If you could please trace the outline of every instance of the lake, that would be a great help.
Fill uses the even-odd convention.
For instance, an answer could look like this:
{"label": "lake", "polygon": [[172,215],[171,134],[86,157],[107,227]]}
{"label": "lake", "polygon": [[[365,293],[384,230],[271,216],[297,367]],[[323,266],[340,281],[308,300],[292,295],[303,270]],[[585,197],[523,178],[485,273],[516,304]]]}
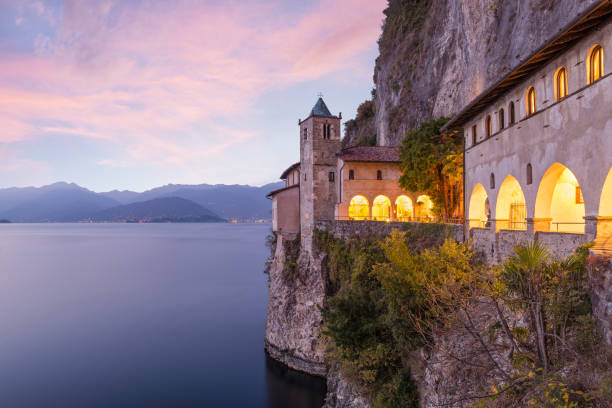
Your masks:
{"label": "lake", "polygon": [[0,406],[20,408],[39,407],[272,407],[319,408],[323,403],[325,388],[324,380],[294,372],[268,359],[263,347],[267,306],[267,277],[262,271],[269,252],[264,241],[270,230],[270,224],[0,224]]}

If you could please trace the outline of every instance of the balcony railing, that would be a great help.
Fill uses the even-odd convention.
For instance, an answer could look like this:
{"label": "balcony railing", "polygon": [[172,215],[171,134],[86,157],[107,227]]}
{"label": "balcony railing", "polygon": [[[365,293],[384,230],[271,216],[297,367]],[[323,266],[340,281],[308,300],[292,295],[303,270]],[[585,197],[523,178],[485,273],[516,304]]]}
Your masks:
{"label": "balcony railing", "polygon": [[464,223],[463,219],[459,218],[433,217],[400,217],[392,218],[369,216],[356,217],[346,216],[338,216],[334,219],[342,221],[366,221],[389,222],[423,223],[435,223],[458,224],[460,225]]}

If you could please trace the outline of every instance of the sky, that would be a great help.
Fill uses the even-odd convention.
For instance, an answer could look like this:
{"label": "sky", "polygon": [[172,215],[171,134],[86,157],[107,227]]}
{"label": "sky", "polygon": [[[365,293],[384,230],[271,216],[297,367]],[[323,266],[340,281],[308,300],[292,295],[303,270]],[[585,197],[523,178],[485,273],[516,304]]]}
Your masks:
{"label": "sky", "polygon": [[298,120],[307,117],[320,92],[333,114],[342,113],[344,120],[354,117],[358,104],[371,96],[373,70],[386,0],[208,0],[0,0],[0,187],[39,186],[59,181],[73,182],[98,192],[116,189],[142,190],[165,184],[240,184],[261,185],[278,180],[281,171],[299,159]]}

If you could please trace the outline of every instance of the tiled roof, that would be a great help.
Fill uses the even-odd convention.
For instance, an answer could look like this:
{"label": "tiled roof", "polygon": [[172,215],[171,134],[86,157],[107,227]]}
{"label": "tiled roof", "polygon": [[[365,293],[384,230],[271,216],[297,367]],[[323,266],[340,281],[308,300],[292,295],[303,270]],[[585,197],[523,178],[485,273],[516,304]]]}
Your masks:
{"label": "tiled roof", "polygon": [[268,198],[269,198],[281,192],[294,188],[299,188],[299,183],[298,183],[290,186],[288,186],[278,189],[272,191],[265,196]]}
{"label": "tiled roof", "polygon": [[286,179],[290,172],[294,170],[295,169],[300,167],[300,162],[296,162],[298,163],[295,163],[290,166],[281,174],[280,179]]}
{"label": "tiled roof", "polygon": [[357,146],[342,150],[337,156],[346,162],[394,162],[398,163],[401,162],[399,155],[399,147],[367,146]]}
{"label": "tiled roof", "polygon": [[321,97],[319,97],[311,112],[311,116],[334,117],[329,110]]}

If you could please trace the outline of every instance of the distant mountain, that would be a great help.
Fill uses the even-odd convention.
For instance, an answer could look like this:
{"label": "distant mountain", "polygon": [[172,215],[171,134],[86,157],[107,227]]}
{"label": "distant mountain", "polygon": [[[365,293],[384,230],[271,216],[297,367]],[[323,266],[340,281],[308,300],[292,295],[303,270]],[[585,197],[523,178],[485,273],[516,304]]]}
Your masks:
{"label": "distant mountain", "polygon": [[7,219],[13,222],[76,222],[87,218],[91,215],[107,208],[117,206],[119,202],[73,184],[64,184],[59,185],[47,186],[37,192],[29,191],[20,197],[31,195],[30,198],[10,209],[0,213],[0,218]]}
{"label": "distant mountain", "polygon": [[[72,183],[60,182],[41,187],[12,188],[0,189],[0,219],[6,219],[15,222],[74,222],[87,220],[113,207],[144,202],[161,198],[181,198],[197,204],[215,216],[226,219],[250,220],[271,218],[271,202],[265,197],[269,192],[282,187],[284,182],[271,183],[261,187],[242,185],[187,185],[171,184],[159,187],[140,193],[127,190],[121,191],[115,190],[102,193],[96,193]],[[173,202],[178,205],[178,201]]]}
{"label": "distant mountain", "polygon": [[225,220],[219,217],[211,211],[192,201],[177,197],[166,197],[113,207],[99,212],[90,217],[92,221],[99,222],[225,222]]}

